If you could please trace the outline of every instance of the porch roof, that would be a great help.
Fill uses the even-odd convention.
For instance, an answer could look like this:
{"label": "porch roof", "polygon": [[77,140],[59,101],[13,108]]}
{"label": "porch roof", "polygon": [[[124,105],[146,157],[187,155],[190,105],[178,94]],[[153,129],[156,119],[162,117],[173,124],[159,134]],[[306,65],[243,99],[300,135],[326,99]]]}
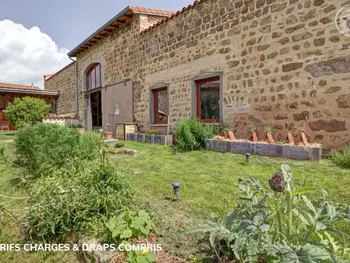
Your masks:
{"label": "porch roof", "polygon": [[55,90],[50,90],[40,89],[39,87],[35,86],[31,86],[15,84],[5,83],[0,83],[0,92],[15,93],[22,93],[30,95],[40,95],[55,96],[59,96],[60,92]]}

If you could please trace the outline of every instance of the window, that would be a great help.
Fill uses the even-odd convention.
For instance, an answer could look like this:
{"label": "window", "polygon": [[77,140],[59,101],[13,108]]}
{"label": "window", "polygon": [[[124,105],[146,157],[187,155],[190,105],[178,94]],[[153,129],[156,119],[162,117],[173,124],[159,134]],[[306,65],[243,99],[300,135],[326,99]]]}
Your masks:
{"label": "window", "polygon": [[152,102],[153,116],[152,121],[153,119],[153,124],[167,124],[168,120],[168,110],[169,106],[168,101],[168,94],[167,87],[163,87],[163,88],[152,89]]}
{"label": "window", "polygon": [[86,90],[89,90],[101,87],[101,64],[95,64],[87,71],[86,76]]}
{"label": "window", "polygon": [[199,80],[195,81],[196,95],[196,117],[203,122],[208,123],[220,123],[220,114],[221,110],[220,101],[220,91],[221,85],[220,78],[218,75],[217,77],[213,77]]}

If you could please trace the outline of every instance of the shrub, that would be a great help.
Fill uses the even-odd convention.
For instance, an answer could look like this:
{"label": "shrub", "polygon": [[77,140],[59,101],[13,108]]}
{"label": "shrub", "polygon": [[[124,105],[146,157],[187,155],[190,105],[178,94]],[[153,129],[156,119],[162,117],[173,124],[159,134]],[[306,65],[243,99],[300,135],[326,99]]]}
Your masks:
{"label": "shrub", "polygon": [[80,141],[79,145],[78,154],[81,159],[86,159],[91,160],[97,158],[98,156],[99,151],[104,147],[104,143],[102,139],[101,134],[96,132],[90,131],[88,131],[83,133],[80,137]]}
{"label": "shrub", "polygon": [[73,167],[69,161],[65,166],[58,170],[50,177],[42,177],[33,185],[28,202],[29,206],[23,217],[23,224],[27,237],[38,242],[53,242],[64,243],[68,238],[77,243],[82,236],[87,236],[91,234],[91,226],[93,222],[98,221],[104,218],[108,219],[133,205],[133,191],[129,184],[121,173],[117,172],[113,167],[103,165],[99,163],[88,163],[80,162],[78,166],[74,163]]}
{"label": "shrub", "polygon": [[177,142],[180,149],[185,150],[197,150],[205,148],[205,140],[212,138],[214,134],[214,130],[212,125],[204,124],[194,119],[187,119],[181,121],[178,127],[177,132]]}
{"label": "shrub", "polygon": [[32,125],[36,123],[42,122],[42,118],[49,113],[51,106],[44,101],[43,99],[30,97],[26,97],[22,98],[15,98],[14,102],[9,104],[7,108],[7,116],[9,120],[12,124],[18,128],[21,128],[27,124]]}
{"label": "shrub", "polygon": [[237,262],[302,262],[306,263],[319,262],[332,262],[336,263],[347,262],[350,256],[342,233],[336,229],[340,222],[350,222],[350,208],[346,205],[335,206],[327,200],[328,193],[320,187],[321,197],[313,203],[302,192],[298,192],[293,189],[293,175],[288,165],[282,165],[282,173],[275,173],[269,182],[273,192],[269,191],[253,179],[247,180],[240,180],[238,185],[240,190],[240,203],[224,221],[216,217],[211,224],[198,231],[209,233],[211,246],[217,251],[217,255],[224,255]]}
{"label": "shrub", "polygon": [[76,130],[67,127],[49,124],[39,123],[32,126],[26,125],[16,133],[15,142],[15,146],[16,154],[21,165],[25,166],[32,174],[40,173],[42,165],[51,165],[59,167],[63,165],[68,159],[73,158],[76,154],[76,150],[79,144],[79,135]]}
{"label": "shrub", "polygon": [[350,168],[350,147],[348,146],[349,147],[345,147],[342,153],[334,151],[333,151],[331,155],[332,157],[333,162],[337,165],[344,168]]}
{"label": "shrub", "polygon": [[123,148],[125,146],[124,142],[118,141],[117,141],[114,146],[116,148]]}

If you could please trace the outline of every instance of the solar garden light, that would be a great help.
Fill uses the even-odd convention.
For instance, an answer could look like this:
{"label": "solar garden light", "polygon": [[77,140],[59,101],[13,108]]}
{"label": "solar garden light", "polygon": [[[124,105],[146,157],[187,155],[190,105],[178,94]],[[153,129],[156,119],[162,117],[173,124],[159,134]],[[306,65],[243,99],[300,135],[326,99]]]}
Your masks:
{"label": "solar garden light", "polygon": [[177,153],[178,147],[176,145],[174,148],[174,155],[178,154]]}
{"label": "solar garden light", "polygon": [[250,153],[246,153],[245,155],[246,159],[246,162],[249,163],[250,161],[251,154]]}
{"label": "solar garden light", "polygon": [[179,201],[180,199],[180,183],[176,182],[172,183],[174,193],[176,201]]}

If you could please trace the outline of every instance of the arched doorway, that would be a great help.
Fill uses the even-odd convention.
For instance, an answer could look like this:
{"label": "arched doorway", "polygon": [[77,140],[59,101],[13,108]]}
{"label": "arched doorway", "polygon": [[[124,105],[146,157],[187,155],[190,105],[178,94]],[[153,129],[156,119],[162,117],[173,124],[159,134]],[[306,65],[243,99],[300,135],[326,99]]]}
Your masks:
{"label": "arched doorway", "polygon": [[101,64],[97,63],[89,67],[89,68],[86,73],[86,89],[90,94],[90,106],[91,112],[92,128],[95,129],[102,128],[102,118],[103,120],[102,111],[102,99],[101,90],[98,88],[101,88],[102,84],[101,75]]}

